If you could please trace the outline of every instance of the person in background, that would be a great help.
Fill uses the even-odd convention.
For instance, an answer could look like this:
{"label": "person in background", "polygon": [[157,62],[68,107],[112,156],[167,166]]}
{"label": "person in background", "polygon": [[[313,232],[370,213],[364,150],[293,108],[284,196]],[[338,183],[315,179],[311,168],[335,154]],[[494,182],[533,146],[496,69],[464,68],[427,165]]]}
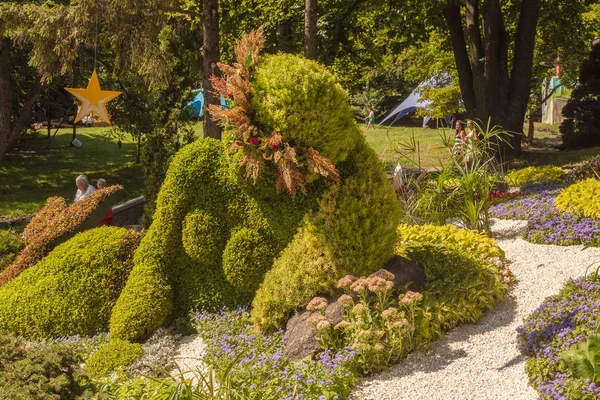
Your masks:
{"label": "person in background", "polygon": [[369,111],[367,118],[367,125],[366,129],[368,130],[370,126],[371,127],[374,129],[375,129],[374,123],[375,125],[375,120],[374,111],[372,107],[371,108],[370,106]]}
{"label": "person in background", "polygon": [[466,134],[464,130],[460,121],[456,121],[455,128],[455,140],[453,148],[453,153],[456,158],[460,160],[464,154],[466,138]]}
{"label": "person in background", "polygon": [[[114,226],[113,215],[112,209],[110,209],[100,222],[99,226]],[[107,183],[105,179],[102,178],[97,180],[97,187],[99,190],[107,187]]]}
{"label": "person in background", "polygon": [[469,120],[467,122],[467,127],[466,132],[464,138],[466,145],[466,150],[465,161],[470,162],[474,160],[476,155],[476,143],[478,139],[476,130],[473,121]]}
{"label": "person in background", "polygon": [[78,189],[75,196],[74,202],[77,202],[88,196],[94,192],[95,188],[91,185],[90,185],[88,181],[87,176],[83,175],[79,175],[76,179],[76,185]]}

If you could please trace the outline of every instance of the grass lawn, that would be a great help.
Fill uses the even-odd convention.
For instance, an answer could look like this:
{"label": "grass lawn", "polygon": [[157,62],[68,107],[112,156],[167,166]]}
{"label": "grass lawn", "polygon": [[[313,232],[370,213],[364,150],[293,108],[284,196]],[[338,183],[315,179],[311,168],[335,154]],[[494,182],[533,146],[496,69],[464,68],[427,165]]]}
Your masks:
{"label": "grass lawn", "polygon": [[[449,153],[446,147],[443,146],[441,137],[445,135],[453,139],[454,131],[449,129],[428,129],[409,127],[388,127],[380,126],[375,129],[365,130],[364,124],[362,126],[363,131],[369,144],[376,152],[381,160],[385,163],[386,167],[394,167],[399,161],[402,166],[409,167],[416,167],[420,164],[421,167],[431,167],[438,166],[440,159],[445,160],[449,157]],[[406,147],[411,147],[414,145],[419,151],[409,151]],[[412,137],[414,137],[414,144],[409,146],[405,144],[412,142]]]}
{"label": "grass lawn", "polygon": [[120,150],[116,139],[107,137],[110,128],[77,128],[77,136],[83,144],[80,148],[69,147],[72,137],[72,128],[59,130],[50,148],[46,149],[49,140],[43,135],[27,135],[22,137],[10,154],[0,161],[0,215],[16,215],[29,213],[39,210],[44,204],[47,198],[53,196],[61,196],[71,203],[76,192],[75,179],[79,174],[86,174],[94,187],[98,178],[105,178],[109,184],[123,184],[130,198],[142,195],[144,180],[141,165],[135,164],[136,148],[135,144],[129,140],[124,141]]}

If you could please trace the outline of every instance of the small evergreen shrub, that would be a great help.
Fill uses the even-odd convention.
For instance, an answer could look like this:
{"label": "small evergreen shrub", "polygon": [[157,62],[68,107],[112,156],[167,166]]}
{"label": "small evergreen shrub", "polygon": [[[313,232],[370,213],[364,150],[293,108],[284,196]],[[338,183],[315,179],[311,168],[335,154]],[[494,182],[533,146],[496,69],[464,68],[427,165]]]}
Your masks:
{"label": "small evergreen shrub", "polygon": [[20,335],[33,338],[51,338],[74,334],[93,335],[99,330],[106,330],[113,306],[126,282],[132,263],[132,254],[141,238],[141,234],[121,228],[109,227],[102,227],[81,233],[59,246],[35,266],[29,268],[7,284],[0,288],[0,327]]}
{"label": "small evergreen shrub", "polygon": [[111,339],[110,342],[91,355],[86,361],[85,370],[90,377],[97,379],[108,376],[114,371],[118,369],[127,369],[138,359],[143,355],[143,348],[141,344],[133,343],[123,340],[115,339]]}
{"label": "small evergreen shrub", "polygon": [[26,343],[22,340],[0,332],[0,400],[24,399],[29,400],[69,400],[79,398],[89,385],[88,380],[80,367],[83,360],[81,356],[65,343],[56,343],[32,345]]}
{"label": "small evergreen shrub", "polygon": [[419,244],[426,245],[428,244],[459,248],[467,252],[476,257],[482,257],[486,259],[498,258],[503,259],[505,255],[504,251],[497,245],[495,240],[485,235],[473,230],[460,229],[452,225],[434,226],[436,225],[400,225],[398,228],[398,241],[400,248],[405,244],[412,246]]}
{"label": "small evergreen shrub", "polygon": [[558,209],[584,217],[596,219],[600,219],[600,180],[592,178],[571,185],[567,188],[562,190],[555,200],[555,204]]}
{"label": "small evergreen shrub", "polygon": [[65,200],[60,197],[52,197],[48,199],[46,205],[32,219],[23,232],[22,237],[26,246],[10,266],[0,272],[0,286],[5,285],[26,269],[34,265],[52,250],[53,244],[57,239],[64,238],[75,231],[90,219],[97,220],[97,225],[106,213],[106,209],[99,213],[94,212],[110,197],[123,190],[123,186],[115,185],[97,191],[80,201],[67,206]]}
{"label": "small evergreen shrub", "polygon": [[542,184],[547,183],[557,183],[562,181],[565,177],[566,173],[562,168],[553,166],[544,166],[540,167],[530,166],[522,169],[510,171],[505,178],[508,183],[514,186],[521,186],[525,184],[532,183]]}
{"label": "small evergreen shrub", "polygon": [[17,234],[12,231],[8,230],[0,230],[0,272],[6,267],[11,264],[25,245],[23,241]]}

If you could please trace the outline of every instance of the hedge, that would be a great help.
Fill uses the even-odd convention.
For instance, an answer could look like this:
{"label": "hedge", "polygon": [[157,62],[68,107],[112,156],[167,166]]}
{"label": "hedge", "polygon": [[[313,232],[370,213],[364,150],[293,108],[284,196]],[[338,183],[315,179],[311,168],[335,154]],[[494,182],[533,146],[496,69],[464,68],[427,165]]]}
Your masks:
{"label": "hedge", "polygon": [[140,239],[140,234],[122,228],[110,227],[102,227],[81,233],[58,247],[36,265],[23,272],[16,278],[0,288],[0,327],[19,335],[31,338],[53,338],[69,335],[92,335],[107,328],[112,309],[126,281],[132,265],[132,254]]}

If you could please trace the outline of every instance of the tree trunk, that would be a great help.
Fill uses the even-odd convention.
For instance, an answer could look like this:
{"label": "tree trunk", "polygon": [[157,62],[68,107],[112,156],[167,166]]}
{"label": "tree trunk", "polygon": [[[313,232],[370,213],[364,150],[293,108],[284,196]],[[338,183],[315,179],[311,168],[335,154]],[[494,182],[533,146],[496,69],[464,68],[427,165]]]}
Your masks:
{"label": "tree trunk", "polygon": [[532,111],[528,116],[528,130],[527,141],[530,145],[533,143],[534,135],[534,114]]}
{"label": "tree trunk", "polygon": [[12,120],[11,122],[13,93],[10,75],[10,67],[9,63],[10,57],[11,41],[7,39],[0,39],[0,160],[6,151],[12,139]]}
{"label": "tree trunk", "polygon": [[305,0],[305,14],[304,47],[304,54],[305,58],[310,59],[317,59],[317,0]]}
{"label": "tree trunk", "polygon": [[449,31],[459,78],[459,83],[468,118],[480,120],[485,126],[489,120],[492,126],[498,125],[508,132],[505,137],[507,144],[501,146],[501,152],[511,155],[520,153],[524,120],[531,87],[531,82],[534,42],[541,0],[522,0],[520,13],[513,52],[513,62],[509,72],[508,57],[510,39],[505,28],[499,0],[483,0],[480,8],[480,0],[465,0],[465,30],[462,21],[461,5],[453,0],[447,0],[444,12]]}
{"label": "tree trunk", "polygon": [[[286,17],[280,21],[279,26],[277,37],[279,50],[284,53],[293,53],[294,51],[292,41],[292,30],[293,32],[292,20]],[[284,15],[288,11],[284,10]]]}
{"label": "tree trunk", "polygon": [[214,93],[212,85],[209,79],[211,75],[218,75],[217,63],[220,57],[219,42],[219,23],[218,0],[203,0],[203,80],[204,98],[205,102],[204,107],[204,136],[217,139],[221,139],[221,129],[210,117],[207,111],[207,106],[210,104],[218,105],[220,101],[219,95]]}

